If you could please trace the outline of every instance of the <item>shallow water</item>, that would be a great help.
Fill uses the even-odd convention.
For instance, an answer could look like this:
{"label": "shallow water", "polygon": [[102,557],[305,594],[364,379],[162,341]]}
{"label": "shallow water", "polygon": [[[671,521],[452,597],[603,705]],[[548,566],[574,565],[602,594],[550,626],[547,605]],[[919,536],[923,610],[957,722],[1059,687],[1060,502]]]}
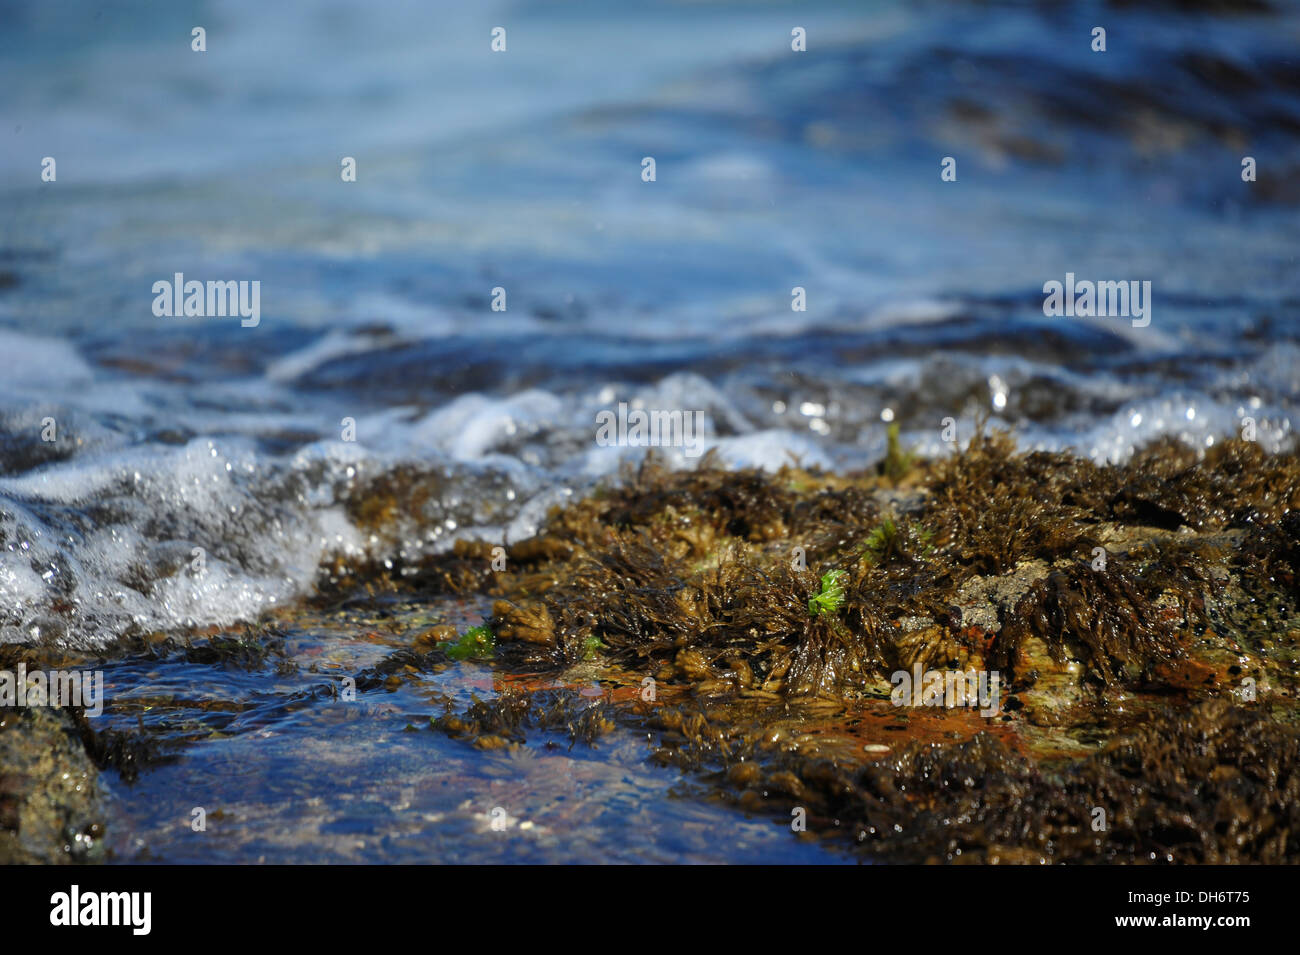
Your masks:
{"label": "shallow water", "polygon": [[[390,606],[390,623],[378,629],[327,617],[286,628],[281,649],[260,668],[197,662],[175,652],[156,660],[120,660],[104,666],[107,695],[114,703],[95,728],[130,730],[143,726],[168,759],[152,764],[133,781],[109,780],[115,816],[109,858],[117,862],[219,863],[516,862],[536,863],[719,862],[848,863],[851,857],[831,847],[798,840],[778,821],[748,816],[702,798],[674,771],[647,763],[648,738],[622,726],[603,736],[595,747],[572,743],[565,733],[536,731],[518,748],[482,751],[433,730],[428,721],[450,702],[461,710],[475,698],[487,699],[505,684],[485,662],[454,663],[442,672],[412,675],[393,687],[361,691],[354,701],[337,698],[329,690],[408,643],[402,629],[431,619],[431,608],[418,602]],[[472,606],[444,600],[438,618],[467,623],[477,617]]]}
{"label": "shallow water", "polygon": [[[327,558],[410,561],[461,536],[519,540],[556,504],[642,450],[595,443],[595,415],[620,403],[701,412],[706,440],[731,465],[861,467],[880,458],[888,419],[924,454],[943,453],[943,418],[968,435],[977,412],[1014,426],[1022,443],[1122,461],[1138,443],[1169,433],[1205,445],[1254,422],[1265,447],[1289,438],[1299,397],[1300,11],[1207,15],[1183,5],[883,3],[601,5],[593,3],[256,3],[239,1],[110,12],[86,2],[0,13],[0,353],[0,640],[104,646],[123,633],[234,625],[313,593]],[[146,844],[168,859],[426,858],[445,818],[467,833],[499,774],[538,780],[517,817],[537,820],[536,858],[649,858],[675,828],[710,824],[712,807],[650,798],[652,817],[630,826],[594,807],[673,786],[672,773],[646,770],[635,739],[589,754],[521,758],[513,767],[430,734],[400,735],[418,691],[391,693],[396,712],[346,720],[322,703],[288,709],[270,671],[220,675],[212,697],[246,702],[227,737],[195,743],[177,763],[147,772],[121,799]],[[261,281],[261,321],[154,317],[152,284],[179,271],[189,278]],[[1042,285],[1079,278],[1152,281],[1152,321],[1044,317]],[[350,517],[374,481],[404,465],[436,475],[440,492],[377,536]],[[189,694],[203,682],[189,666],[165,666],[155,678],[139,663],[122,663],[105,721],[135,717],[128,702],[159,680]],[[244,821],[219,846],[176,832],[205,784]],[[760,822],[727,851],[683,834],[681,855],[811,852]],[[302,631],[300,652],[362,654],[351,635]],[[465,780],[453,793],[415,784],[431,758]],[[350,733],[349,755],[335,778],[315,748]],[[465,858],[492,858],[492,836],[449,842]],[[450,693],[476,669],[468,665],[433,682]],[[508,53],[489,52],[489,30],[508,27]],[[1258,158],[1259,182],[1240,181],[1241,156]],[[791,26],[808,29],[808,53],[790,52]],[[340,157],[358,158],[358,182],[339,180]],[[208,53],[188,49],[193,25],[208,29]],[[1096,23],[1109,30],[1105,55],[1088,49]],[[941,157],[958,158],[958,181],[940,182]],[[58,159],[57,183],[39,181],[45,155]],[[807,311],[790,311],[792,287],[807,289]],[[657,182],[640,181],[645,155],[657,158]],[[490,310],[496,286],[507,289],[507,311]],[[593,817],[578,836],[568,810]]]}

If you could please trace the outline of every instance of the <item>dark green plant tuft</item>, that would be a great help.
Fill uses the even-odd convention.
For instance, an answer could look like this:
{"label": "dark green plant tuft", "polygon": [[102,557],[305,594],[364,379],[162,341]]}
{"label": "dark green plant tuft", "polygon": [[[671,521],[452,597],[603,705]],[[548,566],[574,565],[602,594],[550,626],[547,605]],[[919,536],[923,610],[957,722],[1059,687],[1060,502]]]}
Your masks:
{"label": "dark green plant tuft", "polygon": [[914,454],[909,450],[903,448],[900,439],[900,426],[898,422],[892,422],[887,429],[887,453],[882,465],[884,474],[892,480],[897,481],[907,474],[913,467],[916,459]]}
{"label": "dark green plant tuft", "polygon": [[868,535],[862,557],[870,564],[877,565],[893,559],[916,561],[926,559],[935,550],[930,542],[934,536],[933,532],[925,529],[915,522],[900,526],[891,518],[887,518]]}

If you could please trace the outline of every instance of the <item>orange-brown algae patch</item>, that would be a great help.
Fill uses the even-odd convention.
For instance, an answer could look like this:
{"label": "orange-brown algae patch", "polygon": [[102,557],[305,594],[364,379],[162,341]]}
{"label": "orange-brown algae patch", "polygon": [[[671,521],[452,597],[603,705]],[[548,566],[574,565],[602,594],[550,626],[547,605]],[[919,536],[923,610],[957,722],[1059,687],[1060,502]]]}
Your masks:
{"label": "orange-brown algae patch", "polygon": [[999,740],[1015,752],[1024,753],[1025,745],[1014,720],[1003,720],[1000,714],[992,717],[982,716],[976,707],[897,707],[885,700],[847,706],[841,714],[833,718],[804,724],[804,735],[823,736],[828,740],[843,740],[848,745],[837,749],[837,755],[860,760],[876,760],[884,758],[902,743],[949,744],[968,741],[980,733],[986,733]]}

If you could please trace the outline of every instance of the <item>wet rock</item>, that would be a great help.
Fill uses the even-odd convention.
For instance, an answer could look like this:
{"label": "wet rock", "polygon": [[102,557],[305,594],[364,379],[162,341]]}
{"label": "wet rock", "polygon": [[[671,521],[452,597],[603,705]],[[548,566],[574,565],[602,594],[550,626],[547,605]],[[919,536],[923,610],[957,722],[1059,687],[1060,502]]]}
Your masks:
{"label": "wet rock", "polygon": [[30,708],[0,708],[0,864],[31,863],[44,864],[101,861],[105,822],[97,770],[86,753],[74,722],[59,709],[34,707]]}

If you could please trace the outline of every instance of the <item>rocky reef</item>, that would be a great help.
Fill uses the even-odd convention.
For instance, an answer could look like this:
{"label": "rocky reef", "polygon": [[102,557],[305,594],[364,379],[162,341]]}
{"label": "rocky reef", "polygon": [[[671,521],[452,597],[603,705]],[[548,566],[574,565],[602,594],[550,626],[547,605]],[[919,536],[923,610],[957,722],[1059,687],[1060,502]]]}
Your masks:
{"label": "rocky reef", "polygon": [[[796,830],[849,840],[876,857],[906,861],[1069,862],[1281,862],[1300,858],[1295,802],[1300,736],[1296,721],[1296,573],[1300,547],[1300,463],[1294,453],[1269,456],[1248,442],[1228,441],[1201,454],[1173,442],[1150,446],[1124,467],[1101,467],[1064,454],[1018,453],[1007,435],[992,434],[945,459],[916,463],[896,448],[875,472],[836,476],[789,468],[777,474],[726,471],[707,459],[694,471],[670,471],[649,460],[621,480],[552,515],[540,535],[508,547],[507,570],[493,570],[491,545],[467,542],[422,573],[425,588],[492,593],[498,668],[532,677],[544,690],[513,689],[464,713],[437,716],[435,727],[486,745],[509,745],[533,726],[567,726],[578,740],[623,721],[655,734],[654,757],[692,771],[704,789],[749,811],[796,816]],[[595,676],[607,690],[600,714],[575,709],[554,686]],[[974,677],[992,673],[1000,694],[989,708],[973,706]],[[921,673],[941,675],[929,700],[898,691]],[[954,673],[971,680],[966,698],[942,692]]]}
{"label": "rocky reef", "polygon": [[[513,542],[466,540],[416,566],[326,566],[313,601],[280,611],[241,633],[134,636],[112,652],[129,658],[179,656],[195,667],[286,668],[277,623],[322,621],[363,631],[381,621],[401,644],[353,676],[354,691],[375,695],[458,665],[490,666],[492,692],[467,705],[433,694],[423,727],[485,750],[509,750],[545,730],[586,748],[620,727],[645,735],[648,760],[680,770],[692,794],[791,825],[793,839],[821,839],[873,861],[976,863],[1175,863],[1294,862],[1300,858],[1300,726],[1297,693],[1300,456],[1230,439],[1201,452],[1170,441],[1149,446],[1124,466],[1103,467],[1067,454],[1017,451],[1009,435],[991,432],[937,460],[916,460],[896,444],[873,471],[833,475],[792,465],[778,472],[727,469],[708,456],[690,470],[672,470],[653,457],[547,516],[536,536]],[[0,721],[0,858],[6,861],[94,860],[104,825],[95,767],[128,779],[170,754],[151,727],[96,729],[78,712],[8,709]],[[367,487],[357,518],[378,534],[433,492],[413,469]],[[460,627],[428,609],[455,596],[482,608],[483,624]],[[14,647],[6,653],[32,667],[64,665],[46,650]],[[332,684],[277,704],[291,710],[340,691]],[[183,746],[203,736],[189,729],[166,743]]]}

